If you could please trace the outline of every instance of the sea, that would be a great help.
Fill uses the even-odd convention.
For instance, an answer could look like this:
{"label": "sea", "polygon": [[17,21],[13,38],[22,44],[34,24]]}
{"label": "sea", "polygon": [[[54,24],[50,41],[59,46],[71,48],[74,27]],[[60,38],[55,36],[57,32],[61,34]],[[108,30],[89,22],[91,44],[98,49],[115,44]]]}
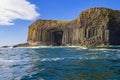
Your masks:
{"label": "sea", "polygon": [[120,80],[120,47],[89,47],[73,46],[69,47],[57,46],[53,47],[42,46],[40,47],[19,48],[0,48],[0,80]]}

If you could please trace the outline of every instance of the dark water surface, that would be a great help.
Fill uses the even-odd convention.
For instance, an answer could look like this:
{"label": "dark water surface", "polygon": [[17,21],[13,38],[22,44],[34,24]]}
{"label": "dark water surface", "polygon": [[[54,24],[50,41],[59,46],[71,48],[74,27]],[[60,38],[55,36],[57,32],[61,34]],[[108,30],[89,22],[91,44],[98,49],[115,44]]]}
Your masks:
{"label": "dark water surface", "polygon": [[103,48],[93,49],[89,49],[77,47],[43,47],[41,48],[12,48],[0,49],[0,80],[120,80],[120,49],[107,49]]}

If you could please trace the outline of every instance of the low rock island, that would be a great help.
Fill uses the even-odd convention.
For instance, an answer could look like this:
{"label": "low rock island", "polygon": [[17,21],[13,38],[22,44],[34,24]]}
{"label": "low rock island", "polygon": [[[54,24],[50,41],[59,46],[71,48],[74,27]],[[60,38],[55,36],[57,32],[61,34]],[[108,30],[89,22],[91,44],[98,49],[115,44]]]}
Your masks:
{"label": "low rock island", "polygon": [[51,20],[39,20],[35,21],[32,25],[29,26],[29,30],[28,35],[27,45],[32,46],[41,46],[45,45],[62,46],[103,46],[116,45],[120,45],[120,11],[118,10],[114,10],[106,8],[91,8],[87,10],[82,12],[77,18],[77,19],[69,21]]}

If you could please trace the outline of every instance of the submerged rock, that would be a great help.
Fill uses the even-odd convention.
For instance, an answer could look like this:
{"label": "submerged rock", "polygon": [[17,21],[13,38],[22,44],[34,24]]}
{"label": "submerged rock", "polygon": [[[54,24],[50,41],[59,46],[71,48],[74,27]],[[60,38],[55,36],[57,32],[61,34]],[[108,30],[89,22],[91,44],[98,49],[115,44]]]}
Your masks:
{"label": "submerged rock", "polygon": [[29,26],[28,39],[27,41],[28,45],[53,45],[57,46],[62,45],[69,46],[73,45],[90,46],[98,46],[115,45],[120,45],[120,36],[119,38],[120,32],[120,11],[116,10],[114,10],[106,8],[91,8],[87,10],[82,12],[77,18],[77,19],[70,21],[51,20],[39,20],[35,21],[32,25]]}

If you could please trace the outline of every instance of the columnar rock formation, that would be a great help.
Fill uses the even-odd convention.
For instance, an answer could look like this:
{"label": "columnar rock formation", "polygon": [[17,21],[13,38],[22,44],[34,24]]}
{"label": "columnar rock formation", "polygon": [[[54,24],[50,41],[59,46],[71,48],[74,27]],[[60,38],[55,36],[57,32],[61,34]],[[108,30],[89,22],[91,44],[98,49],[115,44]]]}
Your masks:
{"label": "columnar rock formation", "polygon": [[64,46],[71,45],[75,45],[92,46],[109,45],[120,45],[120,11],[116,10],[114,10],[106,8],[91,8],[81,13],[77,18],[77,19],[70,21],[51,20],[39,20],[35,21],[31,26],[30,24],[28,35],[28,44],[31,45],[66,45]]}

